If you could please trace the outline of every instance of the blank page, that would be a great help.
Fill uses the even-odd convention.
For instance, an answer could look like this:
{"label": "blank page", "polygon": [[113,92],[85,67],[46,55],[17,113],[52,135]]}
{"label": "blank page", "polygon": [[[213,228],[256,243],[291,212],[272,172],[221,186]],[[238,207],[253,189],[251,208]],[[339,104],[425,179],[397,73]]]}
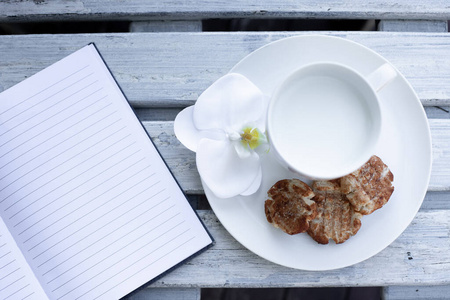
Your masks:
{"label": "blank page", "polygon": [[89,45],[0,94],[0,212],[8,228],[50,299],[105,299],[120,298],[210,244],[212,241],[152,143],[93,45]]}

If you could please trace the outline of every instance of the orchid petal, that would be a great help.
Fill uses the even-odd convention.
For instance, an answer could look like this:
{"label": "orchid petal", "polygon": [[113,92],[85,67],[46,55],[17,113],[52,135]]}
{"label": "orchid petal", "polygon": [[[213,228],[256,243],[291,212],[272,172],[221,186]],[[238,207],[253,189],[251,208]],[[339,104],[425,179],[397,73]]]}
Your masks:
{"label": "orchid petal", "polygon": [[196,127],[201,130],[212,129],[222,129],[226,131],[238,131],[245,125],[256,122],[260,130],[265,131],[264,122],[260,122],[265,116],[267,105],[266,98],[259,89],[249,80],[245,76],[235,73],[230,73],[220,78],[201,94],[195,105],[193,118]]}
{"label": "orchid petal", "polygon": [[248,188],[248,189],[240,194],[240,195],[244,196],[248,196],[253,194],[257,192],[257,191],[261,185],[262,179],[262,170],[260,167],[258,174],[258,175],[253,182]]}
{"label": "orchid petal", "polygon": [[218,130],[206,130],[200,131],[194,126],[193,117],[194,106],[190,106],[182,110],[176,117],[174,123],[174,131],[177,138],[182,144],[190,150],[196,152],[199,141],[203,138],[207,138],[217,140],[222,140],[226,138],[225,132]]}
{"label": "orchid petal", "polygon": [[243,143],[239,140],[235,141],[232,141],[232,143],[239,158],[244,159],[251,156],[252,152],[248,147],[248,146],[241,144]]}
{"label": "orchid petal", "polygon": [[257,178],[261,168],[258,154],[253,153],[248,157],[244,159],[239,158],[231,142],[225,140],[221,141],[206,139],[202,139],[198,147],[196,158],[198,171],[204,182],[218,198],[229,198],[240,194],[246,191],[254,182]]}

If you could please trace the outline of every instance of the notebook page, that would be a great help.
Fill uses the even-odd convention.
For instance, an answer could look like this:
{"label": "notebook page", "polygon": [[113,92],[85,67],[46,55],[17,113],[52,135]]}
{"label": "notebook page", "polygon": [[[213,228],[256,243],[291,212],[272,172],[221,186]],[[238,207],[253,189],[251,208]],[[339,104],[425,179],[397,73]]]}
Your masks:
{"label": "notebook page", "polygon": [[0,299],[8,300],[19,299],[38,300],[46,298],[46,294],[42,289],[19,249],[7,229],[1,218],[0,219]]}
{"label": "notebook page", "polygon": [[17,243],[50,299],[111,299],[123,296],[210,244],[211,240],[121,93],[93,45],[89,45],[44,70],[0,95],[0,212]]}

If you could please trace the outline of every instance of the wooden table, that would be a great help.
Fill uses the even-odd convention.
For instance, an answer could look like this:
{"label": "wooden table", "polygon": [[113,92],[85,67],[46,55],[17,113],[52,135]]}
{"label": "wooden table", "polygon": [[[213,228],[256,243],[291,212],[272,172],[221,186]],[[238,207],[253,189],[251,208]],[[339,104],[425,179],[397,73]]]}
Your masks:
{"label": "wooden table", "polygon": [[[450,17],[450,5],[444,1],[435,0],[425,1],[354,1],[343,4],[339,1],[190,1],[94,0],[14,1],[0,2],[0,23],[7,27],[17,22],[72,21],[131,21],[131,33],[0,35],[0,91],[8,88],[90,42],[95,42],[114,75],[158,148],[216,241],[214,247],[163,277],[129,299],[200,299],[200,288],[213,287],[306,287],[383,286],[385,299],[421,299],[446,298],[450,292],[450,40],[447,21]],[[266,20],[276,18],[303,19],[364,19],[377,20],[378,31],[324,31],[319,33],[350,39],[373,49],[390,61],[404,74],[418,94],[428,115],[433,141],[433,167],[430,185],[421,209],[412,223],[398,239],[382,252],[359,264],[339,270],[320,272],[310,272],[291,269],[273,264],[253,254],[233,239],[221,225],[211,210],[206,209],[202,200],[203,191],[195,165],[195,156],[178,142],[173,133],[173,119],[182,108],[193,104],[201,92],[217,79],[229,71],[232,66],[246,55],[267,43],[291,36],[312,34],[308,31],[284,32],[202,32],[202,20],[238,18]]]}

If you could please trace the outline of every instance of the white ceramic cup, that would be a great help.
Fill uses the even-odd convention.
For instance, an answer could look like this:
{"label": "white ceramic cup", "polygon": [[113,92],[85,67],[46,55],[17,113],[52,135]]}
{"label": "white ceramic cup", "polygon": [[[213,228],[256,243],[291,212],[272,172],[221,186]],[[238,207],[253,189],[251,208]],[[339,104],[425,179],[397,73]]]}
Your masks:
{"label": "white ceramic cup", "polygon": [[347,66],[332,62],[317,62],[303,66],[292,73],[277,87],[272,96],[269,106],[267,120],[267,128],[271,149],[281,163],[291,171],[312,179],[334,179],[347,175],[362,166],[374,153],[380,135],[382,123],[382,114],[377,92],[397,76],[397,72],[388,64],[383,65],[366,76]]}

